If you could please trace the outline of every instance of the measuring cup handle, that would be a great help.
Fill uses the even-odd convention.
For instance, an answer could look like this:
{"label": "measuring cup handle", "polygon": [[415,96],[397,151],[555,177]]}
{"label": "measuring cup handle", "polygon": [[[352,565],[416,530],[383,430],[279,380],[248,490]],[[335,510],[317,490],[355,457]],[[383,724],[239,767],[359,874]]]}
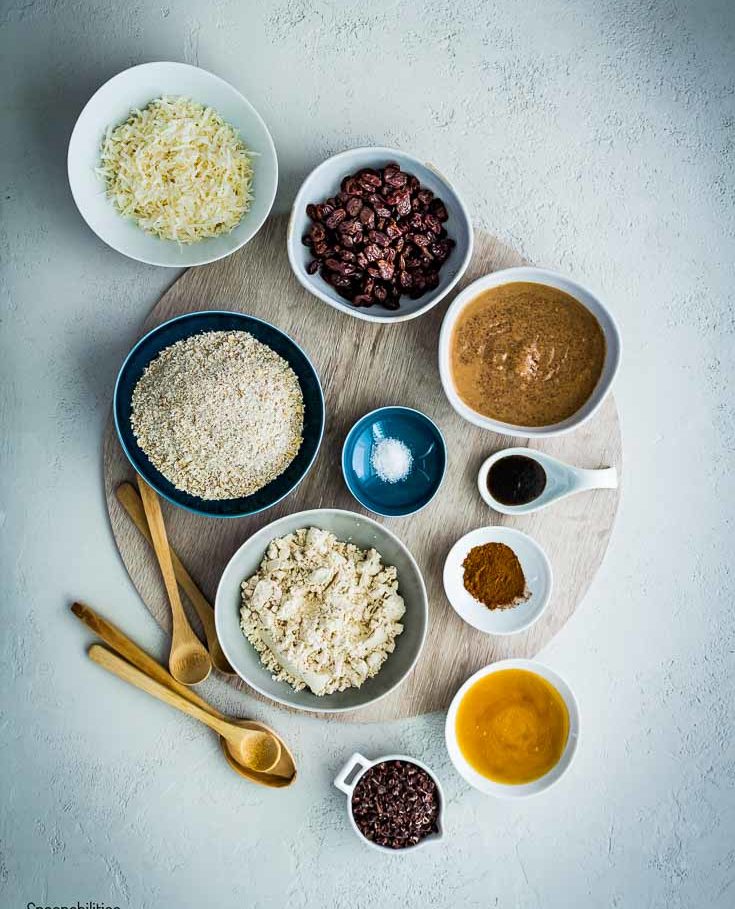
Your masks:
{"label": "measuring cup handle", "polygon": [[371,762],[359,753],[356,752],[351,755],[337,775],[334,781],[335,787],[339,789],[347,795],[351,795],[355,785],[355,778],[349,784],[345,781],[356,771],[355,777],[361,774],[363,770],[367,768]]}

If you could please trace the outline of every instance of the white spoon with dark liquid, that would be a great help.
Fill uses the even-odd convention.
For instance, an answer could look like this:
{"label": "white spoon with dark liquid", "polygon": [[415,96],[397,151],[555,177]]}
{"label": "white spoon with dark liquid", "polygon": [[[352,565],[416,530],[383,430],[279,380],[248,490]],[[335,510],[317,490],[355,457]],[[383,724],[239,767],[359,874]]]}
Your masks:
{"label": "white spoon with dark liquid", "polygon": [[487,505],[500,513],[508,515],[530,514],[572,494],[595,489],[618,488],[617,470],[613,467],[601,469],[583,469],[568,464],[540,451],[528,448],[518,447],[501,450],[485,460],[478,473],[478,488],[481,496]]}

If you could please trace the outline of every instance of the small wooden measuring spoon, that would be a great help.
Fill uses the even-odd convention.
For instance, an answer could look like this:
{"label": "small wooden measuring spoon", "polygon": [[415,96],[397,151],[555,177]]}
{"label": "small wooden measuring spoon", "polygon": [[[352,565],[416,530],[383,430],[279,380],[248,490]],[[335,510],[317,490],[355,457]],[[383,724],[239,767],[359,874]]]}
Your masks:
{"label": "small wooden measuring spoon", "polygon": [[271,734],[246,728],[220,718],[205,710],[148,676],[101,644],[93,644],[88,651],[89,657],[96,663],[124,680],[203,723],[225,739],[231,752],[238,757],[238,762],[259,772],[268,772],[277,765],[281,757],[281,746],[279,740]]}
{"label": "small wooden measuring spoon", "polygon": [[159,564],[171,607],[172,617],[172,639],[169,657],[169,668],[172,676],[182,684],[194,685],[203,681],[209,676],[212,668],[212,662],[208,652],[194,632],[183,609],[175,576],[168,541],[160,505],[157,493],[138,475],[138,484],[154,548]]}
{"label": "small wooden measuring spoon", "polygon": [[[267,779],[262,778],[257,781],[269,786],[278,787],[291,785],[296,777],[296,769],[293,756],[284,743],[280,741],[281,747],[280,758],[274,766],[268,770]],[[224,755],[231,768],[240,775],[252,781],[252,777],[248,771],[252,769],[243,765],[229,743],[224,737],[220,736],[220,744]],[[231,720],[237,725],[249,730],[266,732],[275,736],[274,732],[264,724],[254,721],[242,719]]]}
{"label": "small wooden measuring spoon", "polygon": [[[194,607],[202,624],[207,641],[207,645],[213,665],[220,672],[232,675],[236,674],[224,653],[217,637],[213,609],[200,590],[172,547],[169,547],[174,572],[176,579]],[[132,484],[123,481],[116,489],[116,497],[145,539],[153,545],[142,501]]]}

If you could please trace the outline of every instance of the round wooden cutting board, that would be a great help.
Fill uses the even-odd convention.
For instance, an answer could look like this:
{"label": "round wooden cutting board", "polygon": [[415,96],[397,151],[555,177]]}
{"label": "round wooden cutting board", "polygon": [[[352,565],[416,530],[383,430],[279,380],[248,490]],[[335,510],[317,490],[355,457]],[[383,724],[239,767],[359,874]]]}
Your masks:
{"label": "round wooden cutting board", "polygon": [[[615,519],[620,491],[602,490],[571,497],[539,513],[521,518],[506,518],[494,513],[482,502],[476,488],[476,473],[488,454],[510,445],[531,445],[581,467],[621,466],[621,439],[616,406],[611,395],[594,418],[573,433],[553,439],[532,441],[495,435],[467,423],[452,410],[442,390],[437,367],[438,334],[449,300],[417,319],[395,325],[368,323],[342,314],[305,292],[291,274],[286,254],[286,216],[272,217],[252,242],[225,260],[187,271],[160,300],[143,324],[141,333],[176,315],[202,309],[240,310],[266,319],[292,336],[311,357],[322,381],[326,403],[326,431],[315,466],[294,493],[267,512],[237,520],[202,518],[162,502],[170,541],[209,600],[213,603],[218,580],[231,555],[251,533],[286,513],[316,507],[337,507],[366,513],[345,488],[340,466],[341,445],[352,423],[363,414],[381,405],[405,405],[423,411],[439,424],[448,445],[448,466],[442,489],[426,509],[408,518],[382,519],[409,547],[424,574],[431,606],[427,643],[415,670],[396,691],[371,707],[338,716],[340,720],[367,722],[413,716],[446,708],[455,691],[468,676],[483,665],[506,657],[533,657],[563,626],[580,602],[605,553]],[[469,529],[497,523],[512,525],[532,535],[546,550],[554,570],[554,592],[547,613],[526,633],[504,638],[487,636],[464,623],[447,603],[442,584],[443,561],[452,544]],[[119,445],[111,418],[104,444],[104,478],[112,529],[125,566],[148,609],[165,629],[170,629],[169,609],[155,557],[114,496],[117,485],[135,476]],[[474,257],[459,289],[487,272],[525,263],[517,253],[482,231],[476,232]],[[232,683],[259,697],[236,678]]]}

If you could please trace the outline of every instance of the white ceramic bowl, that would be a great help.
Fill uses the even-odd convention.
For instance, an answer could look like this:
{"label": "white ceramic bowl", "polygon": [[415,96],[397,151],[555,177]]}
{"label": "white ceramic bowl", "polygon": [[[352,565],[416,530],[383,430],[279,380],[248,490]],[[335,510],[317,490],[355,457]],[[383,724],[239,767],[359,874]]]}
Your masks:
{"label": "white ceramic bowl", "polygon": [[[391,323],[406,321],[427,312],[453,289],[464,273],[470,261],[473,248],[473,229],[468,209],[451,183],[431,165],[399,150],[383,147],[365,147],[348,150],[333,156],[318,166],[306,177],[295,199],[288,227],[287,244],[289,260],[295,276],[305,289],[333,307],[354,317],[368,321]],[[319,203],[338,192],[343,178],[365,167],[379,168],[394,160],[406,171],[416,176],[424,186],[441,198],[450,216],[445,226],[449,235],[457,244],[440,271],[440,282],[437,288],[412,301],[408,296],[401,297],[399,309],[391,312],[376,305],[369,308],[351,306],[319,274],[309,275],[305,269],[312,257],[302,240],[312,222],[305,213],[308,203]]]}
{"label": "white ceramic bowl", "polygon": [[[483,668],[474,674],[462,685],[453,698],[446,717],[445,730],[446,745],[453,764],[462,777],[471,785],[483,793],[503,798],[522,798],[545,791],[562,777],[570,767],[578,746],[580,731],[579,707],[573,692],[560,676],[544,665],[533,660],[519,659],[508,659],[499,661]],[[554,686],[565,702],[569,715],[569,734],[566,746],[558,763],[544,776],[530,783],[518,785],[502,784],[490,780],[478,773],[466,760],[462,754],[456,739],[456,717],[461,700],[474,683],[489,674],[508,669],[522,669],[536,673]]]}
{"label": "white ceramic bowl", "polygon": [[[577,282],[553,271],[527,266],[501,270],[482,277],[468,285],[455,299],[447,310],[442,325],[439,342],[439,371],[444,390],[452,406],[458,414],[473,424],[503,435],[531,437],[549,437],[563,434],[577,428],[597,411],[610,389],[618,369],[621,355],[621,341],[619,331],[614,318],[597,296]],[[562,290],[576,299],[594,315],[601,327],[606,341],[606,354],[601,375],[591,396],[577,412],[563,421],[548,426],[530,427],[506,423],[483,416],[465,404],[457,392],[452,375],[450,362],[451,338],[455,323],[464,308],[480,293],[491,288],[513,282],[528,282],[542,284]]]}
{"label": "white ceramic bowl", "polygon": [[[380,852],[395,855],[413,852],[426,845],[439,842],[443,837],[443,827],[444,795],[440,782],[431,769],[421,761],[408,756],[395,754],[384,756],[372,761],[355,752],[347,761],[338,774],[334,781],[334,786],[347,795],[347,811],[350,823],[354,832],[363,843]],[[439,795],[439,812],[437,822],[438,832],[429,835],[415,845],[400,849],[394,849],[378,845],[364,836],[355,822],[352,810],[352,799],[355,787],[361,778],[371,767],[384,762],[398,760],[413,764],[422,769],[431,777],[437,788]]]}
{"label": "white ceramic bowl", "polygon": [[[424,644],[428,622],[428,599],[420,569],[406,546],[391,532],[374,520],[353,512],[335,509],[316,509],[287,515],[265,526],[245,541],[232,557],[224,571],[216,593],[215,620],[218,638],[229,661],[239,676],[254,689],[273,700],[295,709],[323,713],[337,713],[356,709],[375,702],[388,694],[404,680],[414,667]],[[285,682],[274,680],[270,672],[262,665],[259,655],[244,635],[240,627],[241,583],[256,572],[270,542],[298,529],[312,526],[333,532],[338,539],[351,542],[364,550],[374,546],[386,564],[397,567],[400,595],[405,599],[404,631],[397,638],[394,652],[390,654],[376,676],[368,680],[360,687],[319,697],[307,689],[297,692]]]}
{"label": "white ceramic bowl", "polygon": [[[544,551],[534,539],[519,530],[502,526],[488,526],[470,532],[458,540],[449,552],[444,565],[443,579],[446,595],[457,614],[469,624],[483,633],[498,635],[510,635],[526,630],[537,621],[546,609],[550,600],[553,583],[552,567]],[[493,542],[502,543],[510,547],[519,559],[531,596],[525,601],[511,608],[493,610],[474,599],[464,587],[462,562],[473,547]]]}
{"label": "white ceramic bowl", "polygon": [[[241,247],[255,235],[271,210],[277,187],[278,170],[275,148],[267,128],[257,111],[236,89],[220,78],[202,69],[181,63],[155,62],[132,67],[116,75],[98,89],[81,112],[71,136],[68,152],[68,176],[73,197],[80,212],[92,230],[111,247],[132,258],[149,264],[180,268],[203,264],[225,257]],[[99,165],[101,143],[107,127],[125,121],[133,108],[141,108],[162,95],[187,97],[211,107],[240,132],[242,139],[254,155],[253,201],[249,210],[238,225],[228,234],[183,246],[174,241],[149,236],[130,219],[123,217],[106,197],[104,182],[94,171]]]}

